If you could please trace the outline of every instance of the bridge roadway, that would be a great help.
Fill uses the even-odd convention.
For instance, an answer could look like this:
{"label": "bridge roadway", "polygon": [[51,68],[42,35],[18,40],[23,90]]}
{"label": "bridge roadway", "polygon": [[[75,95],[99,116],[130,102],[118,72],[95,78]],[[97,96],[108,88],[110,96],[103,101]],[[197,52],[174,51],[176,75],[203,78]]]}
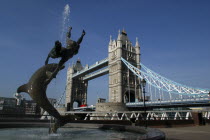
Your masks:
{"label": "bridge roadway", "polygon": [[[158,101],[147,101],[145,102],[146,106],[147,109],[158,108],[166,108],[183,107],[201,107],[210,106],[210,97],[206,98],[202,98],[186,99],[180,100]],[[129,102],[131,103],[126,103],[126,106],[130,109],[128,110],[134,111],[143,110],[144,108],[143,102]],[[95,106],[91,106],[87,107],[73,108],[76,110],[85,110],[91,108],[93,110],[95,110]]]}
{"label": "bridge roadway", "polygon": [[[175,100],[153,101],[147,101],[145,102],[146,106],[146,108],[162,108],[183,107],[199,107],[210,106],[210,97],[206,98],[199,98],[189,99]],[[126,106],[131,110],[141,109],[145,107],[144,106],[143,102],[129,102],[131,103],[126,103]]]}

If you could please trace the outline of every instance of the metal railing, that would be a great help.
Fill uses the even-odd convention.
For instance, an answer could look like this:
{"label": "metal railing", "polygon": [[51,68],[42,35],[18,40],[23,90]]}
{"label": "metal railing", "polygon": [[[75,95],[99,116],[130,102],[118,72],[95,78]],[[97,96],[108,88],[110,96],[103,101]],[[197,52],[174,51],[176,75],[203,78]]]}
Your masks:
{"label": "metal railing", "polygon": [[[76,115],[82,114],[85,115],[84,121],[85,120],[129,120],[133,119],[138,120],[175,120],[191,120],[193,119],[192,114],[192,110],[176,110],[172,111],[147,111],[145,115],[144,111],[136,111],[118,112],[70,112],[65,112],[65,114],[69,114]],[[203,111],[202,114],[204,119],[210,119],[210,111]]]}
{"label": "metal railing", "polygon": [[[195,98],[193,99],[185,99],[171,100],[167,100],[151,101],[147,101],[146,104],[147,105],[160,104],[158,105],[165,104],[191,104],[196,103],[194,104],[199,103],[210,103],[210,98]],[[143,102],[129,102],[131,103],[126,103],[127,106],[131,106],[135,105],[139,106],[137,105],[142,106],[143,104]]]}

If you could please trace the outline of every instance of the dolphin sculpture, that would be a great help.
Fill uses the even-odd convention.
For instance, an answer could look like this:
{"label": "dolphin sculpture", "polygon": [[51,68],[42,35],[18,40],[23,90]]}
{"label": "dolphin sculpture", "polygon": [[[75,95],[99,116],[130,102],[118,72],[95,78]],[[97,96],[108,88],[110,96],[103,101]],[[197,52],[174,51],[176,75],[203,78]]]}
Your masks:
{"label": "dolphin sculpture", "polygon": [[[52,75],[52,74],[58,66],[58,64],[47,64],[36,71],[31,77],[27,84],[25,84],[21,86],[17,89],[17,93],[19,93],[23,92],[28,93],[33,100],[41,107],[46,111],[52,116],[56,118],[57,120],[56,124],[53,127],[55,128],[51,128],[50,133],[52,132],[55,133],[59,126],[63,126],[65,124],[69,121],[73,119],[72,116],[61,116],[59,113],[49,101],[47,98],[46,94],[46,90],[48,85],[51,81],[53,79],[49,80],[49,79]],[[64,66],[60,68],[60,70],[64,68]]]}

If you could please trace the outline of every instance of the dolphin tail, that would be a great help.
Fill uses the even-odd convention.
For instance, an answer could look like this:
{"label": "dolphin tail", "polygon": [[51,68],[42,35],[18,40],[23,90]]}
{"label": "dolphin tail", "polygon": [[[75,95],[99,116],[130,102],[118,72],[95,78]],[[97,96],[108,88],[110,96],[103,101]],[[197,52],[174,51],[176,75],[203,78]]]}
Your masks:
{"label": "dolphin tail", "polygon": [[61,116],[60,124],[61,123],[60,125],[62,126],[66,124],[66,123],[70,123],[70,122],[75,120],[77,117],[76,115],[68,115],[64,116]]}
{"label": "dolphin tail", "polygon": [[17,90],[17,93],[25,92],[28,93],[27,88],[27,84],[23,84],[25,85],[21,85]]}
{"label": "dolphin tail", "polygon": [[70,123],[78,119],[81,119],[76,115],[64,115],[66,116],[61,116],[60,120],[58,122],[60,127],[64,126],[65,124]]}
{"label": "dolphin tail", "polygon": [[71,122],[77,118],[77,116],[75,115],[68,115],[64,116],[60,116],[59,120],[57,120],[54,124],[50,126],[49,130],[49,134],[54,133],[56,133],[58,129],[59,128],[65,125],[66,124]]}

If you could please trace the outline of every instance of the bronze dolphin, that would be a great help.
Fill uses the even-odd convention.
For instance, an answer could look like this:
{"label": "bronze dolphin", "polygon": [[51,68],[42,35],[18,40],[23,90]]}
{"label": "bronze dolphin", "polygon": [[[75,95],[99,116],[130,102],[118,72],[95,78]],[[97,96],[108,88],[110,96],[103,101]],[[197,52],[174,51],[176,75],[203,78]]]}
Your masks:
{"label": "bronze dolphin", "polygon": [[[49,101],[47,98],[46,94],[46,90],[48,85],[51,81],[51,80],[49,81],[49,78],[56,68],[57,68],[58,64],[47,64],[36,71],[31,77],[28,83],[21,86],[17,89],[17,93],[25,92],[29,94],[32,99],[41,107],[46,111],[52,116],[56,118],[58,121],[58,125],[62,126],[70,120],[72,120],[72,117],[68,116],[61,116],[59,113]],[[64,67],[63,65],[62,70]],[[48,81],[46,84],[47,79]]]}

